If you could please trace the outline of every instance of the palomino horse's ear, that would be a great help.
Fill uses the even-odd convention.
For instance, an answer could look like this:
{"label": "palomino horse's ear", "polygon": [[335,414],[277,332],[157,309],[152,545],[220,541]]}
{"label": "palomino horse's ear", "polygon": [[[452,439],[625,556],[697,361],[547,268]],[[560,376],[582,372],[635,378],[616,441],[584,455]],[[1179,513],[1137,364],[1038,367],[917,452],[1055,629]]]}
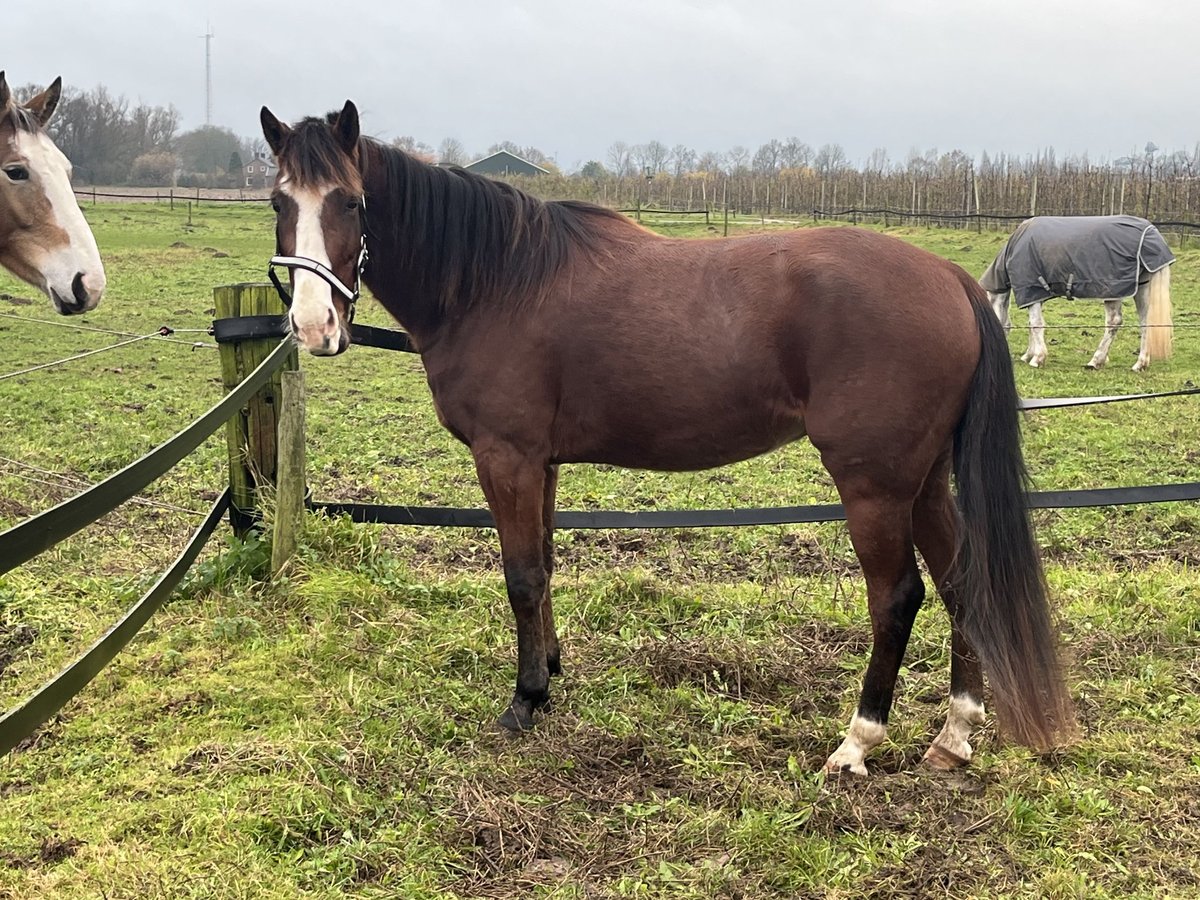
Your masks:
{"label": "palomino horse's ear", "polygon": [[33,114],[41,126],[45,126],[52,116],[60,100],[62,88],[62,81],[61,76],[55,79],[48,88],[33,98],[26,104],[26,108]]}
{"label": "palomino horse's ear", "polygon": [[355,156],[360,134],[358,110],[351,100],[347,100],[336,121],[333,126],[334,132],[340,146],[348,155]]}
{"label": "palomino horse's ear", "polygon": [[11,101],[11,93],[7,84],[4,71],[0,71],[0,113],[8,108]]}
{"label": "palomino horse's ear", "polygon": [[279,156],[283,142],[291,130],[287,125],[279,121],[265,105],[260,112],[260,119],[263,130],[264,137],[275,156]]}

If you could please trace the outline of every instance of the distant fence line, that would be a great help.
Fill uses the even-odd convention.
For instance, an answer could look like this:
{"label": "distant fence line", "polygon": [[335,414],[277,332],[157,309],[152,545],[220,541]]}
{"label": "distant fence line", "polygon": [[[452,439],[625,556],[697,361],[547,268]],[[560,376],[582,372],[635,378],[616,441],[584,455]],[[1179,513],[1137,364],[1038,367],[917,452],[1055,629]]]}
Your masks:
{"label": "distant fence line", "polygon": [[[985,223],[1019,223],[1032,217],[1026,214],[939,212],[914,212],[891,208],[869,208],[847,207],[839,209],[813,209],[810,214],[814,222],[824,220],[849,221],[856,224],[870,222],[880,223],[886,226],[914,222],[918,224],[967,227],[974,226],[979,231]],[[1190,234],[1200,231],[1200,222],[1172,219],[1152,221],[1160,231],[1172,231]],[[1052,211],[1039,215],[1055,215]]]}
{"label": "distant fence line", "polygon": [[[885,226],[908,224],[981,230],[985,227],[994,227],[1021,222],[1032,217],[1028,214],[1003,212],[915,211],[889,207],[868,207],[812,208],[807,215],[793,211],[782,211],[765,205],[739,208],[712,203],[701,209],[685,205],[659,204],[630,207],[618,207],[615,211],[639,218],[644,215],[703,216],[707,224],[715,217],[723,214],[734,220],[750,218],[800,222],[809,217],[814,221],[848,221],[854,224],[881,224]],[[224,196],[215,193],[205,194],[202,189],[168,189],[154,193],[115,192],[81,188],[75,190],[76,197],[96,203],[100,199],[116,201],[165,202],[173,206],[175,201],[194,203],[250,203],[263,204],[269,202],[269,196]],[[1200,233],[1200,222],[1174,218],[1152,220],[1158,229],[1188,235]],[[1068,215],[1054,210],[1044,210],[1040,215]],[[1070,213],[1069,215],[1084,215],[1088,213]]]}

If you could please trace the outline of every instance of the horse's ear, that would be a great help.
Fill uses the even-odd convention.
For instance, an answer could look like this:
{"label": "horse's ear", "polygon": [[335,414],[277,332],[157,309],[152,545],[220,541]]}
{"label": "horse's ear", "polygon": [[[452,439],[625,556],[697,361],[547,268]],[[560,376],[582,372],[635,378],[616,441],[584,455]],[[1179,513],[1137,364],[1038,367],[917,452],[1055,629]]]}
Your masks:
{"label": "horse's ear", "polygon": [[291,130],[287,125],[279,121],[267,107],[263,106],[260,112],[260,119],[265,140],[275,156],[279,156],[283,142]]}
{"label": "horse's ear", "polygon": [[4,71],[0,71],[0,112],[7,110],[11,101],[11,93],[7,84]]}
{"label": "horse's ear", "polygon": [[355,157],[360,134],[359,118],[357,109],[351,100],[347,100],[334,125],[334,132],[340,146],[348,154]]}
{"label": "horse's ear", "polygon": [[33,114],[41,126],[45,126],[52,116],[60,100],[62,88],[62,81],[61,76],[55,79],[48,88],[33,98],[26,104],[26,108]]}

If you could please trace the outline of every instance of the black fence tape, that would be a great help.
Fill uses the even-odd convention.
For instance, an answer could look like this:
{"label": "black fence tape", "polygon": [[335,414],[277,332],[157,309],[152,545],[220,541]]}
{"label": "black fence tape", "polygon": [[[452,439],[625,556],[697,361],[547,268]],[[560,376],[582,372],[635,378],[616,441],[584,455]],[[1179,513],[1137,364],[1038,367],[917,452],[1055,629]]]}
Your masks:
{"label": "black fence tape", "polygon": [[228,488],[210,509],[205,519],[176,559],[142,598],[88,650],[23,703],[0,718],[0,756],[7,753],[31,735],[83,689],[123,648],[170,596],[189,569],[228,508],[230,493]]}
{"label": "black fence tape", "polygon": [[[561,511],[555,515],[555,527],[565,529],[650,529],[780,525],[844,521],[844,510],[840,504],[813,504],[801,506],[696,510],[597,511]],[[334,517],[346,515],[355,523],[452,527],[491,528],[495,524],[488,510],[444,507],[420,507],[328,502],[312,502],[308,507]],[[1029,507],[1035,509],[1064,509],[1183,501],[1200,499],[1200,481],[1177,484],[1034,492],[1029,495]]]}
{"label": "black fence tape", "polygon": [[139,492],[189,454],[222,425],[282,366],[293,349],[290,342],[282,343],[236,388],[189,426],[150,452],[104,481],[44,512],[0,533],[0,574],[9,571],[97,520]]}
{"label": "black fence tape", "polygon": [[[247,340],[288,337],[289,331],[282,316],[257,316],[235,317],[213,320],[212,333],[217,343],[235,343]],[[409,335],[401,330],[357,324],[352,324],[350,328],[352,344],[402,352],[417,353],[416,349]]]}

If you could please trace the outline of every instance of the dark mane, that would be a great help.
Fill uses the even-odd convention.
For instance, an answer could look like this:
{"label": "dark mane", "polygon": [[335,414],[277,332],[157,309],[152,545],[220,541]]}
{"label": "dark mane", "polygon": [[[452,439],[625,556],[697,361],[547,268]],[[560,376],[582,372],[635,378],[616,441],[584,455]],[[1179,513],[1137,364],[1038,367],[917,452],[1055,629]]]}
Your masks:
{"label": "dark mane", "polygon": [[[364,137],[358,144],[367,196],[367,219],[370,236],[396,253],[385,260],[395,269],[389,279],[401,285],[404,291],[420,297],[426,308],[444,317],[480,301],[508,305],[540,302],[550,282],[574,251],[599,249],[602,223],[618,223],[640,231],[630,220],[613,210],[578,201],[543,201],[505,183],[454,167],[439,167],[421,161],[397,149]],[[379,273],[368,273],[368,282],[380,283]],[[371,268],[385,261],[372,259]]]}

